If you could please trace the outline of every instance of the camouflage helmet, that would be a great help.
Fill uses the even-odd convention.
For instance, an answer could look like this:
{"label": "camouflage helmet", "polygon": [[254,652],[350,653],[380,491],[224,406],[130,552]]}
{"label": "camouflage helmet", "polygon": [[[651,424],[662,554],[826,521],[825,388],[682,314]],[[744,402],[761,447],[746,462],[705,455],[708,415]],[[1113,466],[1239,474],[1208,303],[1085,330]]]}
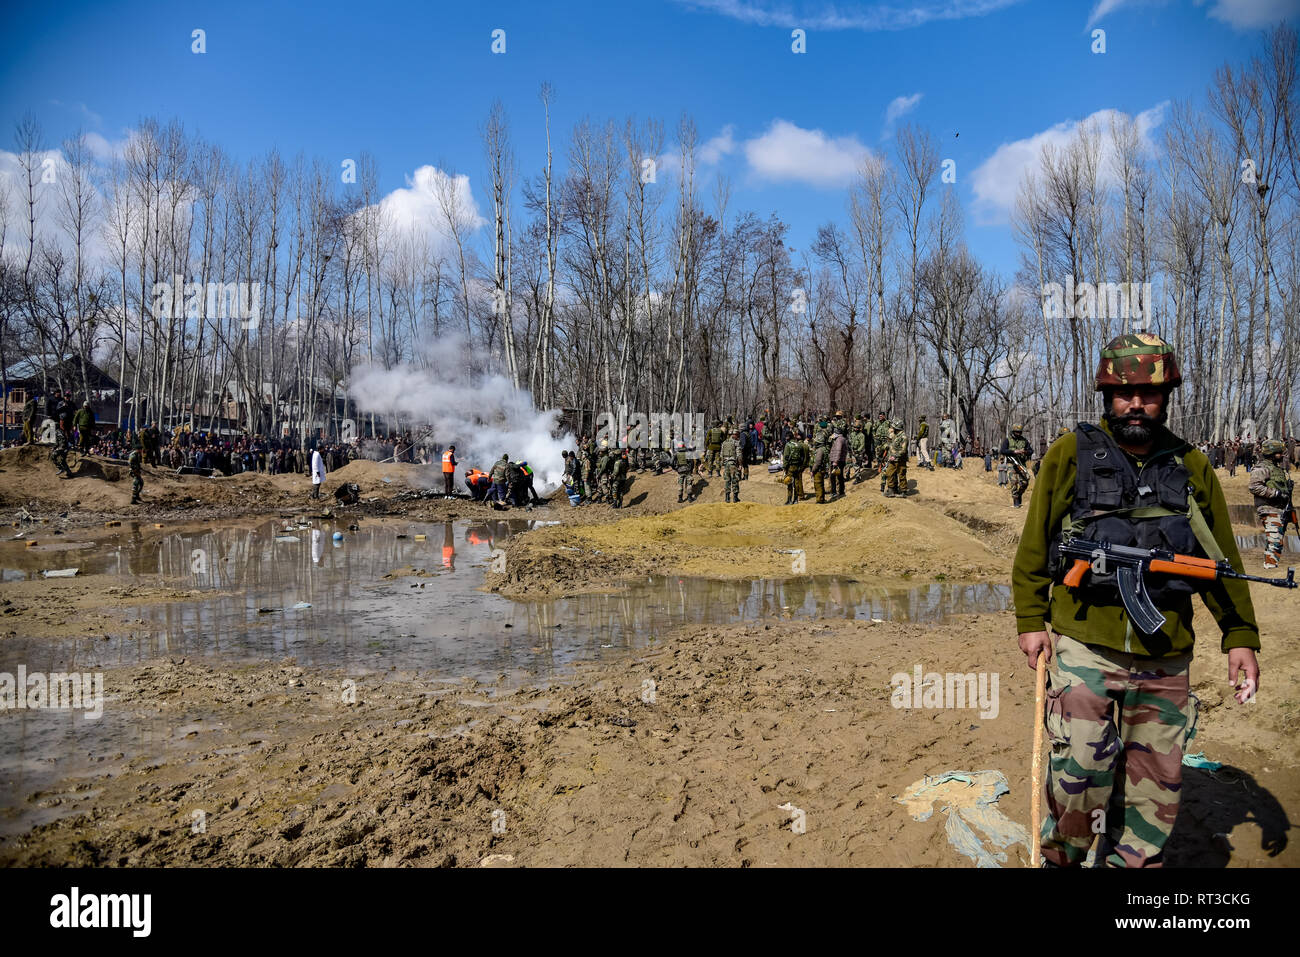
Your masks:
{"label": "camouflage helmet", "polygon": [[1097,391],[1135,385],[1149,385],[1172,388],[1180,385],[1182,380],[1174,352],[1171,346],[1158,336],[1150,333],[1133,333],[1116,337],[1103,348],[1096,376],[1095,387]]}
{"label": "camouflage helmet", "polygon": [[1020,423],[1015,423],[1011,425],[1011,433],[1019,433],[1023,432],[1024,425]]}
{"label": "camouflage helmet", "polygon": [[901,431],[903,428],[903,420],[896,418],[890,421],[890,427],[895,430]]}
{"label": "camouflage helmet", "polygon": [[1063,426],[1058,429],[1057,437],[1062,436],[1069,434],[1071,430],[1067,426]]}
{"label": "camouflage helmet", "polygon": [[1270,456],[1285,453],[1285,445],[1281,440],[1271,439],[1262,443],[1261,448],[1261,454],[1265,456]]}

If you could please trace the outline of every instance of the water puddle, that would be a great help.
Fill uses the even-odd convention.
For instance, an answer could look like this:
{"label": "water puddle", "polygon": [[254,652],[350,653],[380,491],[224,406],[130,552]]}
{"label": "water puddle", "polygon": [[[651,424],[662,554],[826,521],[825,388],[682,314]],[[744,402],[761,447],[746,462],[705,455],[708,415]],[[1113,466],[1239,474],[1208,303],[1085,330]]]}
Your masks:
{"label": "water puddle", "polygon": [[[133,524],[93,542],[0,542],[0,572],[4,582],[40,579],[50,569],[78,568],[74,582],[98,589],[160,588],[173,597],[161,602],[127,597],[121,633],[71,638],[14,636],[0,643],[0,672],[89,672],[165,658],[268,662],[292,657],[304,668],[318,666],[355,674],[390,670],[430,672],[430,688],[464,677],[511,686],[562,678],[578,663],[643,652],[654,640],[683,624],[721,624],[774,617],[868,619],[939,622],[956,613],[1000,611],[1011,605],[1006,585],[935,583],[893,589],[832,576],[734,581],[658,576],[636,581],[621,592],[522,603],[478,590],[486,567],[509,538],[534,526],[529,520],[458,521],[435,524],[368,522],[355,529],[339,523],[279,519],[245,527],[158,529]],[[12,814],[26,795],[70,776],[94,775],[134,757],[189,753],[188,737],[210,731],[214,723],[192,713],[166,720],[140,721],[131,708],[115,708],[111,685],[101,718],[89,721],[83,712],[20,710],[0,713],[0,805]],[[63,802],[51,797],[43,809],[28,807],[14,820],[0,820],[0,832],[25,829],[46,816],[66,813]]]}

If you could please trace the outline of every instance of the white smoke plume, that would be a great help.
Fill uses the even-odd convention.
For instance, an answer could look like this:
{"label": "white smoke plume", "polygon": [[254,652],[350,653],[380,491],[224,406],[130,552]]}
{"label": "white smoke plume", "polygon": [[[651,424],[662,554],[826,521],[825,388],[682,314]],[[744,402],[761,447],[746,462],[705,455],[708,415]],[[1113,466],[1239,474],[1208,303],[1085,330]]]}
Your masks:
{"label": "white smoke plume", "polygon": [[[507,377],[497,374],[473,374],[466,367],[467,352],[462,339],[447,336],[427,352],[421,365],[405,364],[392,369],[366,365],[355,370],[349,390],[360,412],[373,412],[389,418],[399,412],[414,434],[427,425],[432,427],[431,442],[456,446],[458,482],[469,466],[488,471],[504,452],[515,462],[526,461],[533,470],[539,494],[561,485],[563,472],[562,449],[576,447],[576,440],[567,432],[553,439],[559,423],[560,409],[536,410],[529,392],[515,389]],[[441,482],[440,465],[430,465],[430,485]]]}

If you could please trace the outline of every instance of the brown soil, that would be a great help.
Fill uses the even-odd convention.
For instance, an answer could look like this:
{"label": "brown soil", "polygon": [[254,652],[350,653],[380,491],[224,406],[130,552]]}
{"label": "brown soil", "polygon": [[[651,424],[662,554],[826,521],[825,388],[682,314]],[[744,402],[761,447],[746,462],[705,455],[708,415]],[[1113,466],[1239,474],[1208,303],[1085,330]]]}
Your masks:
{"label": "brown soil", "polygon": [[[1017,648],[1010,612],[967,616],[935,626],[838,620],[767,622],[681,628],[636,660],[582,667],[562,686],[509,690],[421,674],[347,675],[280,662],[238,667],[214,661],[156,660],[105,671],[108,700],[130,714],[160,753],[112,756],[23,803],[47,822],[0,843],[0,864],[548,865],[569,864],[970,866],[945,838],[943,810],[919,823],[894,799],[923,777],[949,771],[1000,770],[1012,788],[996,805],[1009,819],[1027,825],[1033,678]],[[554,503],[536,513],[562,522],[510,540],[506,573],[487,583],[509,595],[554,596],[614,584],[631,574],[674,573],[720,577],[787,576],[801,549],[807,572],[896,581],[1006,581],[1021,515],[983,469],[912,471],[918,495],[883,501],[871,479],[834,504],[780,508],[786,490],[759,466],[742,486],[743,504],[724,507],[720,483],[709,479],[697,504],[677,507],[675,476],[634,475],[624,511]],[[1297,593],[1257,586],[1252,590],[1263,637],[1261,694],[1255,705],[1233,702],[1210,615],[1200,609],[1193,683],[1204,705],[1194,749],[1226,765],[1220,772],[1187,771],[1184,805],[1169,853],[1172,864],[1198,866],[1296,866],[1300,859],[1286,822],[1300,807],[1300,763],[1293,744],[1300,727],[1300,658],[1294,642]],[[245,476],[225,481],[148,476],[149,513],[124,508],[130,484],[86,479],[57,483],[41,453],[0,454],[0,500],[34,538],[103,517],[154,514],[190,497],[223,521],[307,506],[304,477]],[[112,595],[85,579],[0,584],[3,630],[27,635],[126,634],[121,606],[186,598],[186,591],[132,586]],[[919,663],[925,671],[999,673],[1000,713],[983,719],[975,710],[893,709],[890,677]],[[361,483],[373,509],[424,519],[488,512],[475,502],[400,501],[416,467],[355,463],[330,478]],[[1230,503],[1250,502],[1241,473],[1225,482]],[[807,833],[795,833],[783,804],[805,812]],[[1027,850],[1012,844],[1006,866],[1024,864]],[[345,680],[356,681],[355,704],[344,701]],[[195,833],[192,812],[202,810],[207,830]],[[1262,574],[1259,554],[1252,554],[1246,569]]]}

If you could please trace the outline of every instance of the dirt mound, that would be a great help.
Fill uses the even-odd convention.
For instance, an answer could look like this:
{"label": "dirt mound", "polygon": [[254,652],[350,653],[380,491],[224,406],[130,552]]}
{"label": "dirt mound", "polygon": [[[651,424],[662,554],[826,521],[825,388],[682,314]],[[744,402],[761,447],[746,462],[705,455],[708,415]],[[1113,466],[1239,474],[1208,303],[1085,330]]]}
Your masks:
{"label": "dirt mound", "polygon": [[[965,520],[936,512],[934,499],[954,497],[976,483],[962,483],[959,476],[923,473],[921,492],[907,498],[884,499],[872,480],[850,487],[845,498],[821,506],[810,501],[784,508],[786,487],[767,473],[751,469],[751,479],[741,484],[741,503],[725,505],[716,479],[706,479],[699,503],[677,507],[677,476],[637,476],[624,500],[632,505],[623,511],[596,504],[569,510],[579,514],[561,525],[537,531],[509,546],[506,574],[488,575],[488,586],[512,597],[534,597],[607,587],[611,580],[641,576],[648,567],[667,573],[726,578],[834,574],[864,579],[990,581],[1007,577],[1020,515],[1005,500],[1006,526],[993,520],[1001,516],[991,501],[979,501],[976,510],[989,515],[986,528],[974,529]],[[980,497],[993,499],[998,493],[983,490]]]}

